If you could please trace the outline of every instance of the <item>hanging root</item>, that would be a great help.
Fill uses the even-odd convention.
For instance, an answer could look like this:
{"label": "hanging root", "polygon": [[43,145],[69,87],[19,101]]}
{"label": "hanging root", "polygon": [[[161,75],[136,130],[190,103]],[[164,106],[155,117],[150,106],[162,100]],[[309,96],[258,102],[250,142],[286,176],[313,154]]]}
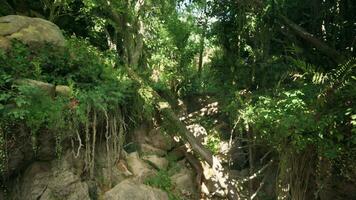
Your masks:
{"label": "hanging root", "polygon": [[90,121],[90,107],[88,104],[87,109],[87,121],[85,123],[85,171],[89,171],[90,169],[91,154],[90,153],[91,148],[90,147],[90,129],[89,125]]}
{"label": "hanging root", "polygon": [[78,130],[76,130],[76,134],[78,139],[78,143],[79,142],[77,151],[75,155],[75,158],[78,158],[80,153],[81,147],[83,146],[81,138]]}
{"label": "hanging root", "polygon": [[109,118],[108,114],[106,110],[104,110],[105,119],[106,125],[105,135],[106,143],[107,160],[107,167],[109,170],[109,178],[108,176],[109,182],[109,187],[111,187],[112,183],[112,172],[111,165],[112,167],[111,156],[111,151],[109,143],[109,141],[111,137],[109,129]]}
{"label": "hanging root", "polygon": [[[105,136],[105,141],[107,163],[107,167],[109,171],[108,177],[109,181],[109,187],[111,187],[112,181],[112,168],[116,162],[120,159],[124,142],[124,136],[125,124],[121,112],[119,108],[117,108],[117,112],[111,113],[104,109],[97,110],[89,105],[87,105],[86,112],[86,120],[84,124],[84,131],[81,133],[78,124],[74,127],[75,123],[72,124],[73,134],[75,134],[71,141],[73,149],[72,152],[75,158],[79,157],[81,149],[84,147],[85,152],[84,156],[85,166],[84,170],[89,173],[90,178],[93,179],[94,177],[95,161],[96,146],[98,142],[101,143],[101,140],[97,142],[97,137],[101,136]],[[76,151],[75,148],[75,140],[78,140],[78,145]],[[83,134],[83,136],[83,141],[80,134]]]}
{"label": "hanging root", "polygon": [[122,114],[120,108],[118,111],[118,119],[116,124],[118,124],[119,128],[118,134],[117,136],[117,140],[115,140],[119,143],[118,144],[116,152],[118,153],[117,156],[118,154],[118,159],[120,159],[122,152],[123,146],[125,141],[125,137],[124,133],[125,125]]}
{"label": "hanging root", "polygon": [[97,114],[95,109],[94,108],[93,115],[92,132],[93,132],[92,139],[92,152],[91,152],[92,154],[90,164],[90,177],[92,178],[94,177],[94,173],[95,157],[95,149],[96,141],[97,127],[96,129],[97,123]]}

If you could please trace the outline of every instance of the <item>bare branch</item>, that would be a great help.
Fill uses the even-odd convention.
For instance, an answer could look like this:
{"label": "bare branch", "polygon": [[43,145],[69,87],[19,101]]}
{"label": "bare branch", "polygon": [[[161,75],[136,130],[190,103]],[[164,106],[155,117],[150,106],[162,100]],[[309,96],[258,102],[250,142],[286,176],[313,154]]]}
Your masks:
{"label": "bare branch", "polygon": [[243,179],[241,179],[243,180],[239,182],[244,183],[257,177],[263,173],[265,169],[269,167],[274,161],[275,160],[271,160],[259,170],[250,176]]}

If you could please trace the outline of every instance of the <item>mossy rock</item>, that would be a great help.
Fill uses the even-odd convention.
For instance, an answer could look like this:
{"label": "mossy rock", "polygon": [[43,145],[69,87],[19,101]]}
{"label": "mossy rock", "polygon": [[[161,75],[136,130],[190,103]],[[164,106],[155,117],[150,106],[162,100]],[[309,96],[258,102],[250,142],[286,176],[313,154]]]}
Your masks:
{"label": "mossy rock", "polygon": [[38,47],[38,45],[50,44],[56,46],[61,47],[65,46],[65,40],[63,35],[60,29],[53,23],[43,19],[39,18],[32,18],[23,16],[13,15],[7,15],[9,16],[0,17],[0,48],[5,49],[9,49],[9,44],[11,40],[17,40],[29,45],[30,46]]}

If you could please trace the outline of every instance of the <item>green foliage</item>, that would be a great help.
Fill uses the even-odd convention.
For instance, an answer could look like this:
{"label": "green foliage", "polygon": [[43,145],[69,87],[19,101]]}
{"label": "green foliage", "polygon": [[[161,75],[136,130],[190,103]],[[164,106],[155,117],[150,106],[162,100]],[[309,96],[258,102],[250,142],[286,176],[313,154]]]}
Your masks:
{"label": "green foliage", "polygon": [[258,136],[265,141],[266,141],[280,150],[283,149],[283,146],[287,141],[288,145],[293,144],[298,149],[303,149],[310,141],[309,135],[314,132],[317,126],[315,126],[316,122],[313,117],[314,113],[307,106],[303,99],[304,95],[301,91],[291,91],[289,92],[282,92],[274,97],[262,96],[258,97],[255,103],[251,105],[247,105],[240,113],[241,117],[246,124],[252,124],[253,128],[259,132]]}
{"label": "green foliage", "polygon": [[144,183],[153,187],[159,188],[167,192],[169,199],[170,200],[177,200],[181,199],[171,192],[174,188],[174,187],[171,181],[169,172],[164,170],[159,170],[156,175],[152,177],[147,178]]}
{"label": "green foliage", "polygon": [[210,150],[212,152],[215,154],[219,152],[219,149],[221,140],[218,134],[219,133],[213,130],[213,133],[209,133],[207,137],[207,143],[206,145]]}
{"label": "green foliage", "polygon": [[[88,121],[87,110],[88,106],[93,109],[108,112],[117,112],[118,106],[124,106],[124,111],[131,112],[131,103],[137,95],[134,95],[135,91],[131,81],[125,77],[121,70],[116,68],[115,62],[117,58],[110,52],[102,52],[92,46],[86,41],[74,38],[68,40],[67,48],[57,50],[50,46],[37,50],[30,49],[18,42],[14,43],[10,51],[0,53],[0,63],[2,67],[0,73],[0,118],[0,124],[10,127],[3,131],[6,136],[16,138],[17,136],[12,129],[16,127],[16,124],[23,124],[30,133],[29,138],[33,143],[34,150],[36,150],[37,143],[36,142],[39,131],[49,130],[55,137],[57,146],[56,147],[58,155],[61,153],[61,142],[66,138],[71,137],[73,131],[69,125],[73,120],[78,123],[77,128]],[[23,84],[19,84],[17,80],[23,79],[28,78],[50,83],[54,85],[60,84],[70,86],[74,92],[69,97],[53,96],[50,95],[40,87]],[[142,113],[142,109],[138,109]]]}
{"label": "green foliage", "polygon": [[[352,146],[355,146],[353,132],[354,128],[353,121],[354,106],[348,103],[355,95],[353,87],[348,87],[354,82],[351,71],[347,72],[350,67],[341,66],[336,72],[331,72],[326,75],[321,75],[313,68],[309,67],[302,80],[295,80],[301,84],[295,84],[301,89],[295,90],[278,90],[272,93],[258,94],[246,98],[248,95],[241,93],[237,93],[236,100],[231,104],[230,108],[239,110],[236,116],[242,119],[241,126],[243,130],[246,124],[252,127],[258,140],[263,143],[266,143],[277,150],[283,152],[286,147],[293,147],[294,150],[301,151],[309,146],[313,146],[317,148],[320,154],[332,159],[340,158],[345,152],[354,151]],[[342,78],[337,73],[339,70],[344,70]],[[299,66],[308,66],[304,63]],[[231,112],[236,114],[236,110]],[[335,79],[335,76],[340,77]]]}
{"label": "green foliage", "polygon": [[159,171],[158,171],[157,175],[153,177],[149,178],[145,180],[145,184],[162,189],[166,191],[170,191],[172,189],[172,185],[170,177],[167,171],[161,170]]}

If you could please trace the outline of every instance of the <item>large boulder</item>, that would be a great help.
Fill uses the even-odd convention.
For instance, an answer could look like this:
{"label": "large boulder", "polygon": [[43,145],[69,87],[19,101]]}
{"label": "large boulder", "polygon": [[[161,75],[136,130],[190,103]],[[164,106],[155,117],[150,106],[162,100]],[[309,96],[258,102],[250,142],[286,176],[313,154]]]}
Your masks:
{"label": "large boulder", "polygon": [[117,185],[112,189],[105,193],[104,198],[104,200],[157,200],[168,200],[168,196],[164,191],[142,184],[139,183],[131,179],[126,179],[128,180],[123,181]]}
{"label": "large boulder", "polygon": [[18,40],[26,44],[35,46],[45,44],[50,44],[61,47],[65,45],[65,40],[63,35],[60,29],[53,23],[43,19],[39,18],[32,18],[23,16],[13,15],[7,15],[9,16],[0,17],[0,48],[4,49],[8,49],[11,45],[10,40],[14,39]]}

